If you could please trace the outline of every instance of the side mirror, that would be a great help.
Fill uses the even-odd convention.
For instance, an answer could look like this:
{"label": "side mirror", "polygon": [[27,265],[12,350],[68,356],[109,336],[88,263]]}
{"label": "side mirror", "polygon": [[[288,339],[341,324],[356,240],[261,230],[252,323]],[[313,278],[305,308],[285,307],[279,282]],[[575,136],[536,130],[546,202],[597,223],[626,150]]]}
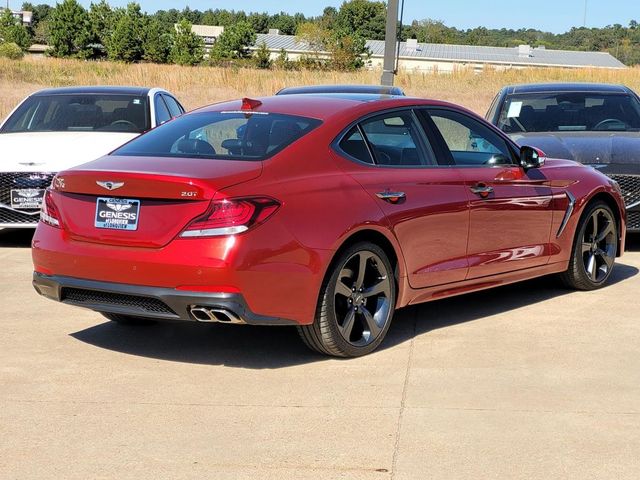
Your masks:
{"label": "side mirror", "polygon": [[538,168],[544,165],[546,155],[540,150],[534,147],[528,146],[522,146],[520,150],[520,157],[519,162],[521,167],[526,170],[533,168]]}

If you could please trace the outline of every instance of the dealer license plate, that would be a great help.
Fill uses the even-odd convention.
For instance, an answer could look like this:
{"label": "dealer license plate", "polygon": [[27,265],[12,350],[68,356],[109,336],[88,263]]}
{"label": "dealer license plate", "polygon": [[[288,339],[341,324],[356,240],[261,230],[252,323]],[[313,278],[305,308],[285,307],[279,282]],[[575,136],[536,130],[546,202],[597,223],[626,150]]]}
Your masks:
{"label": "dealer license plate", "polygon": [[46,189],[11,189],[11,207],[15,209],[40,209],[42,205],[42,200]]}
{"label": "dealer license plate", "polygon": [[140,200],[115,198],[100,197],[97,199],[95,223],[95,227],[107,229],[126,230],[137,230],[140,211]]}

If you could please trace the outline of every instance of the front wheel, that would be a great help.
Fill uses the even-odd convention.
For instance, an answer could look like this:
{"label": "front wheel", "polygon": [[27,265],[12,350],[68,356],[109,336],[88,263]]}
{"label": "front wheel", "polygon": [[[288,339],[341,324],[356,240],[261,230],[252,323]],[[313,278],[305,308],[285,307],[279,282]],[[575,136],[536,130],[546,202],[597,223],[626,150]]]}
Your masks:
{"label": "front wheel", "polygon": [[580,290],[593,290],[602,287],[610,276],[613,269],[618,247],[618,226],[612,210],[605,202],[596,202],[586,208],[577,227],[569,267],[560,277],[564,284],[569,287]]}
{"label": "front wheel", "polygon": [[314,324],[298,327],[299,334],[306,345],[321,353],[341,357],[355,357],[367,354],[376,349],[383,340],[390,326],[395,307],[396,293],[396,285],[392,266],[386,254],[378,245],[368,242],[361,242],[350,247],[340,255],[322,286]]}

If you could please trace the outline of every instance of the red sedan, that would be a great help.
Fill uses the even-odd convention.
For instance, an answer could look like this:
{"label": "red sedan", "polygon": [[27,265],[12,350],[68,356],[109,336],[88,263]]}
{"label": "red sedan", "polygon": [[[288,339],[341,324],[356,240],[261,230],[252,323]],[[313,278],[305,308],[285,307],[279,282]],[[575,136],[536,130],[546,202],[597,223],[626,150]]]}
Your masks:
{"label": "red sedan", "polygon": [[625,210],[617,183],[593,169],[567,160],[546,159],[534,148],[517,146],[507,136],[471,112],[449,103],[403,97],[357,94],[307,94],[234,101],[203,108],[166,123],[100,159],[58,174],[47,192],[39,225],[33,241],[34,285],[39,294],[60,302],[92,309],[119,323],[170,320],[297,326],[304,343],[319,352],[337,356],[357,356],[371,352],[383,341],[396,308],[554,273],[574,288],[588,290],[603,286],[612,272],[615,258],[624,250]]}

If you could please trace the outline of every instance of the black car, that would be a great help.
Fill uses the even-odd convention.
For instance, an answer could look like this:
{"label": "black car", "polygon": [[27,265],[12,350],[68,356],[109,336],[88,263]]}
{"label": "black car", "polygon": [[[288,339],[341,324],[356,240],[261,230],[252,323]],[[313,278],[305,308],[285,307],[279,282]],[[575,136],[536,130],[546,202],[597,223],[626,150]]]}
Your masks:
{"label": "black car", "polygon": [[325,93],[352,94],[365,94],[384,95],[405,96],[404,92],[400,87],[394,86],[372,85],[312,85],[310,86],[286,87],[278,91],[275,95],[308,94],[321,94]]}
{"label": "black car", "polygon": [[624,86],[601,84],[569,83],[533,84],[509,86],[502,88],[493,101],[485,118],[505,132],[518,143],[537,147],[550,157],[571,159],[594,167],[618,182],[623,193],[627,209],[628,218],[627,231],[640,231],[640,99],[636,93]]}

